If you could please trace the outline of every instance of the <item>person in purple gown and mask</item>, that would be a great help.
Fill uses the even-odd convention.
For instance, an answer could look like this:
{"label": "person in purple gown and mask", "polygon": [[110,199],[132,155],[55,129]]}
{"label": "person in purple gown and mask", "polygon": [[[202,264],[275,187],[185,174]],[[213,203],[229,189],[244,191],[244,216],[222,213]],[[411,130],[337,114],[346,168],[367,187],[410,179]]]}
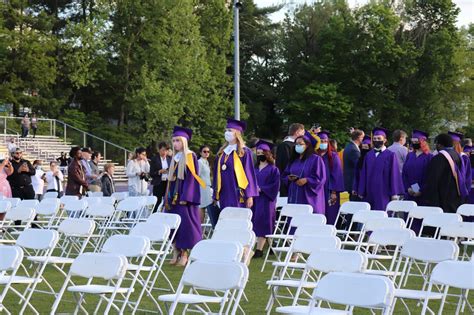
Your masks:
{"label": "person in purple gown and mask", "polygon": [[457,132],[447,132],[451,137],[453,141],[453,146],[455,151],[460,155],[462,162],[461,172],[463,176],[464,187],[461,187],[461,192],[463,203],[467,202],[471,191],[472,175],[472,170],[469,156],[464,152],[462,147],[461,143],[464,138],[464,134]]}
{"label": "person in purple gown and mask", "polygon": [[256,145],[257,162],[255,167],[259,196],[255,197],[252,209],[253,213],[252,221],[253,225],[253,229],[257,237],[257,245],[255,253],[253,257],[258,258],[263,256],[263,250],[266,240],[266,235],[273,234],[275,225],[276,215],[276,202],[280,186],[280,174],[279,170],[275,165],[275,161],[271,151],[273,147],[272,143],[263,140],[259,140]]}
{"label": "person in purple gown and mask", "polygon": [[326,201],[324,191],[324,187],[326,180],[326,169],[322,158],[314,153],[314,146],[317,140],[310,135],[297,137],[295,141],[296,144],[288,165],[281,177],[283,182],[288,188],[288,203],[293,204],[307,204],[311,205],[313,209],[313,213],[317,213],[324,214]]}
{"label": "person in purple gown and mask", "polygon": [[340,205],[340,192],[344,191],[344,183],[341,162],[336,150],[330,143],[330,133],[327,131],[322,131],[318,133],[320,140],[319,150],[317,150],[317,154],[322,157],[325,165],[326,177],[327,178],[324,186],[325,196],[325,214],[327,219],[327,223],[333,225],[336,219]]}
{"label": "person in purple gown and mask", "polygon": [[385,145],[387,141],[387,130],[383,128],[375,128],[373,131],[373,142],[374,149],[368,152],[365,158],[360,175],[359,183],[357,192],[362,199],[370,204],[372,210],[380,210],[385,211],[386,207],[390,200],[397,200],[404,192],[402,180],[397,159],[394,153],[387,149]]}
{"label": "person in purple gown and mask", "polygon": [[178,214],[181,218],[181,225],[176,233],[173,254],[170,264],[175,264],[181,266],[185,266],[188,259],[188,250],[192,249],[196,243],[202,239],[202,234],[199,205],[200,205],[200,186],[205,187],[204,181],[198,176],[199,168],[196,156],[188,147],[188,143],[191,139],[192,135],[192,130],[177,126],[173,130],[172,144],[173,148],[173,155],[169,169],[169,173],[165,202],[165,208],[167,212]]}
{"label": "person in purple gown and mask", "polygon": [[472,188],[474,183],[474,153],[473,151],[474,147],[466,145],[465,147],[464,145],[463,152],[469,157],[471,169],[471,189],[469,194],[468,203],[470,204],[474,204],[474,188]]}
{"label": "person in purple gown and mask", "polygon": [[213,178],[213,200],[219,204],[221,210],[227,207],[241,207],[252,208],[254,202],[253,198],[258,196],[257,183],[251,150],[245,146],[242,135],[245,130],[246,126],[245,122],[233,119],[228,119],[225,134],[225,143],[218,152],[215,164]]}

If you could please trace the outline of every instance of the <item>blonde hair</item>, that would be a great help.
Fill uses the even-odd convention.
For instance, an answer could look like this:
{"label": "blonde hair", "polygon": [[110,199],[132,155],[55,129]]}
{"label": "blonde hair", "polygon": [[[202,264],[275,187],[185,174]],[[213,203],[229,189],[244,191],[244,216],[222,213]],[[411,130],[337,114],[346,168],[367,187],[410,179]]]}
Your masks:
{"label": "blonde hair", "polygon": [[113,168],[116,166],[112,163],[108,163],[104,165],[104,171],[107,172],[112,168]]}
{"label": "blonde hair", "polygon": [[[245,141],[243,140],[242,133],[238,130],[233,129],[235,133],[236,140],[237,146],[237,153],[239,157],[243,157],[245,153],[244,149],[245,145]],[[219,157],[223,152],[223,150],[230,144],[226,141],[223,146],[219,149],[218,154]]]}
{"label": "blonde hair", "polygon": [[[177,163],[178,163],[178,171],[177,178],[184,181],[184,177],[186,168],[186,157],[189,153],[193,153],[190,149],[189,151],[188,143],[187,139],[183,137],[179,136],[178,137],[174,137],[172,138],[177,138],[181,140],[182,144],[183,144],[182,155],[180,159]],[[169,169],[172,171],[175,169],[175,165],[176,163],[174,158],[177,152],[175,150],[173,146],[173,155]],[[172,174],[170,174],[171,176],[169,180],[174,181]]]}

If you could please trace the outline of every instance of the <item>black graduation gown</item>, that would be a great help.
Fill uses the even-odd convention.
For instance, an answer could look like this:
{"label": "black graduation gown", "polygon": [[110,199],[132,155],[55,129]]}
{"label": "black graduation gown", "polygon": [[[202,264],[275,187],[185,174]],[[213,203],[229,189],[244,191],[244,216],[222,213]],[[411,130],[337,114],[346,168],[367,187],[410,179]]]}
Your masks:
{"label": "black graduation gown", "polygon": [[[458,193],[457,185],[448,161],[442,154],[438,154],[432,158],[427,168],[425,184],[423,195],[427,206],[437,206],[442,208],[444,212],[455,213],[458,207],[463,203],[462,198]],[[459,169],[461,162],[459,155],[453,151],[448,151]]]}
{"label": "black graduation gown", "polygon": [[[295,144],[294,142],[288,141],[284,141],[277,146],[276,157],[275,165],[276,165],[280,172],[282,175],[288,165],[290,157],[294,148]],[[280,197],[287,197],[288,195],[288,188],[282,181],[280,185]]]}

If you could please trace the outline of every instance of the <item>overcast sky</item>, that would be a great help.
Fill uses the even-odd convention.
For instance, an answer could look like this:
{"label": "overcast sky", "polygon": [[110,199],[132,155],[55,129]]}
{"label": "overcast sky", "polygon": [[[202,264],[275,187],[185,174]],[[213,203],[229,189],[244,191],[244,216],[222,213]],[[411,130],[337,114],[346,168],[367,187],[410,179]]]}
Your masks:
{"label": "overcast sky", "polygon": [[[461,10],[461,11],[458,17],[458,26],[465,26],[470,23],[474,23],[474,0],[453,0]],[[283,19],[286,11],[292,6],[304,3],[310,3],[315,0],[254,0],[257,5],[261,7],[268,6],[274,4],[279,4],[284,3],[288,4],[287,6],[278,12],[272,15],[272,18],[278,21]],[[347,0],[351,6],[362,5],[369,1],[366,0]]]}

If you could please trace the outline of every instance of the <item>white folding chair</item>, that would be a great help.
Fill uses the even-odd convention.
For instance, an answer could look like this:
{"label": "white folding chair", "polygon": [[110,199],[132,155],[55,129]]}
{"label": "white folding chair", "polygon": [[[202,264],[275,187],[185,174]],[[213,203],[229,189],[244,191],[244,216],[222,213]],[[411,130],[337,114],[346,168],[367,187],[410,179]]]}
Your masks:
{"label": "white folding chair", "polygon": [[35,199],[30,199],[32,200],[22,200],[18,203],[16,207],[29,208],[33,208],[34,210],[39,203],[39,201]]}
{"label": "white folding chair", "polygon": [[117,201],[115,197],[111,196],[105,196],[100,198],[102,202],[102,203],[110,205],[115,205],[115,204]]}
{"label": "white folding chair", "polygon": [[88,197],[101,197],[103,196],[103,192],[94,192],[88,191],[87,194]]}
{"label": "white folding chair", "polygon": [[85,212],[87,208],[87,204],[86,200],[73,200],[71,199],[64,202],[63,210],[68,214],[68,217],[73,218],[78,218],[82,217]]}
{"label": "white folding chair", "polygon": [[60,203],[63,205],[70,201],[80,200],[79,199],[79,197],[74,195],[63,195],[60,199]]}
{"label": "white folding chair", "polygon": [[409,212],[413,209],[417,207],[417,203],[415,201],[403,200],[392,200],[387,204],[386,208],[386,212],[392,217],[406,217]]}
{"label": "white folding chair", "polygon": [[0,312],[4,311],[8,314],[12,314],[6,307],[3,302],[10,289],[21,299],[23,297],[19,291],[14,288],[11,288],[13,281],[16,277],[16,274],[20,266],[24,256],[23,251],[20,246],[8,246],[0,245],[0,286],[5,287],[0,292]]}
{"label": "white folding chair", "polygon": [[50,192],[45,192],[43,195],[43,199],[57,199],[58,197],[58,192],[54,191],[48,191]]}
{"label": "white folding chair", "polygon": [[459,214],[453,213],[432,213],[434,214],[429,214],[423,219],[421,227],[418,236],[421,236],[424,228],[429,227],[435,228],[433,237],[438,239],[440,229],[445,225],[447,225],[462,222],[462,218]]}
{"label": "white folding chair", "polygon": [[12,208],[11,202],[3,200],[0,200],[0,214],[5,213],[11,209],[11,206]]}
{"label": "white folding chair", "polygon": [[232,219],[224,219],[218,221],[215,227],[215,230],[222,230],[235,229],[252,230],[253,226],[252,222],[248,220]]}
{"label": "white folding chair", "polygon": [[245,229],[216,229],[212,236],[212,240],[225,241],[235,242],[240,244],[244,249],[244,255],[241,261],[248,265],[253,254],[253,249],[255,245],[256,239],[255,233],[251,230]]}
{"label": "white folding chair", "polygon": [[[350,215],[354,215],[357,212],[363,210],[370,210],[371,208],[370,204],[366,202],[353,201],[350,201],[346,202],[341,205],[334,224],[336,226],[338,226],[339,219],[341,219],[341,226],[348,225],[347,222],[348,222],[346,216]],[[343,234],[347,232],[346,230],[338,230],[338,234],[339,233]]]}
{"label": "white folding chair", "polygon": [[12,208],[14,208],[18,206],[18,205],[21,201],[21,199],[19,198],[5,198],[1,200],[5,202],[10,202]]}
{"label": "white folding chair", "polygon": [[[73,293],[75,297],[79,295],[76,299],[77,303],[74,314],[77,314],[80,309],[86,313],[88,313],[86,309],[82,306],[85,294],[94,294],[100,296],[100,301],[105,300],[107,304],[103,313],[107,315],[112,307],[117,311],[121,309],[113,303],[118,293],[126,293],[129,289],[120,287],[126,272],[128,265],[126,257],[121,255],[102,253],[84,253],[77,257],[72,264],[66,279],[56,298],[51,310],[51,314],[55,314],[66,290]],[[74,285],[68,286],[73,276],[76,276],[88,279],[87,284],[83,285]],[[97,285],[93,283],[94,279],[102,279],[107,281],[106,286],[100,282]],[[106,295],[111,295],[107,299]]]}
{"label": "white folding chair", "polygon": [[172,231],[170,239],[171,242],[173,242],[177,231],[180,225],[181,221],[181,217],[177,214],[160,212],[157,212],[150,215],[146,222],[148,223],[155,224],[164,224],[168,226]]}
{"label": "white folding chair", "polygon": [[112,197],[113,197],[119,202],[127,198],[129,194],[127,193],[129,192],[114,192],[113,194],[112,192]]}
{"label": "white folding chair", "polygon": [[[444,261],[437,264],[434,268],[432,272],[427,292],[428,292],[428,296],[433,290],[433,286],[439,285],[444,287],[443,295],[439,310],[439,314],[442,314],[448,292],[451,287],[457,288],[461,290],[460,298],[455,313],[456,315],[460,313],[463,302],[467,304],[472,315],[474,313],[474,309],[469,302],[467,294],[469,290],[474,290],[474,262],[448,261]],[[425,314],[428,309],[429,299],[425,299],[424,302],[421,314]]]}
{"label": "white folding chair", "polygon": [[60,212],[59,213],[60,207],[60,203],[59,199],[55,198],[51,198],[47,199],[43,199],[36,207],[36,212],[37,218],[32,222],[38,226],[48,228],[54,227],[57,222],[54,221],[59,220]]}
{"label": "white folding chair", "polygon": [[474,222],[458,222],[460,223],[455,223],[443,225],[440,230],[440,237],[452,238],[456,243],[460,242],[464,249],[463,252],[462,259],[466,260],[470,259],[468,252],[468,246],[474,246]]}
{"label": "white folding chair", "polygon": [[0,239],[0,243],[15,243],[15,240],[19,233],[29,228],[36,214],[35,210],[33,208],[15,207],[17,208],[12,208],[7,211],[3,220],[4,221],[0,221],[0,230],[2,230],[2,238]]}
{"label": "white folding chair", "polygon": [[[351,246],[355,247],[359,245],[363,236],[364,227],[366,222],[375,219],[380,219],[387,218],[387,213],[383,211],[363,210],[359,210],[353,214],[352,219],[347,230],[341,234],[345,234],[342,244],[343,247],[347,246]],[[360,230],[355,230],[356,226],[360,228]]]}
{"label": "white folding chair", "polygon": [[473,217],[474,215],[474,204],[464,204],[459,206],[456,213],[462,216],[469,217]]}
{"label": "white folding chair", "polygon": [[142,217],[148,218],[149,216],[153,211],[158,200],[156,196],[150,195],[152,196],[146,196],[145,201],[146,212]]}
{"label": "white folding chair", "polygon": [[277,199],[276,203],[276,207],[277,209],[281,208],[286,205],[288,204],[288,197],[282,197],[278,196]]}
{"label": "white folding chair", "polygon": [[231,219],[250,220],[252,219],[252,210],[247,208],[230,207],[226,207],[220,212],[219,216],[219,220]]}
{"label": "white folding chair", "polygon": [[132,226],[137,223],[140,219],[143,211],[146,207],[146,196],[134,196],[132,197],[128,197],[118,202],[117,207],[116,205],[116,210],[122,212],[126,216],[121,219],[122,222],[115,222],[115,225],[119,228],[129,230],[131,226],[130,227],[130,223]]}
{"label": "white folding chair", "polygon": [[433,214],[439,213],[443,213],[442,209],[438,207],[424,206],[418,206],[414,208],[408,213],[406,224],[407,228],[412,228],[413,223],[415,218],[416,219],[422,220],[427,216]]}

